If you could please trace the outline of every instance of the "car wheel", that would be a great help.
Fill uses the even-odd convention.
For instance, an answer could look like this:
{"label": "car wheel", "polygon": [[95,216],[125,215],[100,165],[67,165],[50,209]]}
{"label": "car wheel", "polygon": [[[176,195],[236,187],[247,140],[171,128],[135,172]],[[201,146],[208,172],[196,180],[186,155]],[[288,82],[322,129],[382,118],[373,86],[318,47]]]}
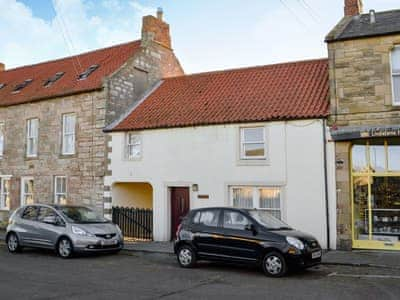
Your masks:
{"label": "car wheel", "polygon": [[69,238],[63,237],[59,240],[59,241],[57,245],[57,252],[60,257],[64,258],[68,258],[72,257],[73,253],[73,247],[72,243]]}
{"label": "car wheel", "polygon": [[185,245],[183,246],[182,246],[178,249],[177,254],[178,263],[179,263],[181,267],[188,268],[194,267],[196,263],[197,259],[196,258],[196,254],[194,251],[190,246]]}
{"label": "car wheel", "polygon": [[10,233],[7,238],[7,245],[9,252],[14,253],[20,252],[22,250],[22,246],[21,248],[18,237],[15,233]]}
{"label": "car wheel", "polygon": [[264,273],[268,276],[273,277],[280,277],[284,276],[287,272],[287,264],[284,257],[278,252],[275,251],[267,253],[264,257],[262,265]]}

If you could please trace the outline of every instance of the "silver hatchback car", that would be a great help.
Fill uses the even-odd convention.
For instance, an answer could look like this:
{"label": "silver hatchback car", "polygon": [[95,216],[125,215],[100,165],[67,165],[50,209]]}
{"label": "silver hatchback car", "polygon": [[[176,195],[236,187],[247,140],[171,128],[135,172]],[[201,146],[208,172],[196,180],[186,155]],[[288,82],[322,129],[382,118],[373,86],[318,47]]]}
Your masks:
{"label": "silver hatchback car", "polygon": [[123,235],[119,227],[101,216],[89,208],[82,206],[72,206],[36,204],[20,207],[11,215],[7,229],[6,240],[9,251],[13,253],[21,251],[23,247],[29,247],[54,249],[59,256],[63,258],[69,258],[75,253],[102,252],[119,252],[123,247]]}

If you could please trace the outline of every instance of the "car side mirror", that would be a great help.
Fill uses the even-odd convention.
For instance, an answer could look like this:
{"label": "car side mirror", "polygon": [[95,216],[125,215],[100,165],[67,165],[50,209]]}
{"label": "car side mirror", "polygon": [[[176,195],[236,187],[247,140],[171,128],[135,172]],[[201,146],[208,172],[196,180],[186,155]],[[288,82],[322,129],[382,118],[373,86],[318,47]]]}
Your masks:
{"label": "car side mirror", "polygon": [[255,228],[254,224],[248,224],[245,226],[245,230],[250,231],[255,235],[257,232],[256,228]]}
{"label": "car side mirror", "polygon": [[48,224],[57,225],[57,221],[55,216],[48,216],[44,218],[43,221],[44,223]]}

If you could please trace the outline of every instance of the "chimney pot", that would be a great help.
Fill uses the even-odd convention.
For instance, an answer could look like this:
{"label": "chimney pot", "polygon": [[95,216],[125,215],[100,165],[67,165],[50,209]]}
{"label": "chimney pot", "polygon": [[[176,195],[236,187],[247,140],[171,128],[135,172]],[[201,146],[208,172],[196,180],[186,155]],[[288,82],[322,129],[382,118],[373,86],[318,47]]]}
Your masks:
{"label": "chimney pot", "polygon": [[345,0],[344,12],[345,16],[356,16],[361,14],[363,10],[363,4],[362,0]]}
{"label": "chimney pot", "polygon": [[5,71],[5,64],[1,63],[0,64],[0,72],[3,71]]}
{"label": "chimney pot", "polygon": [[373,24],[377,21],[376,20],[375,10],[371,9],[369,12],[370,16],[370,23]]}
{"label": "chimney pot", "polygon": [[157,20],[158,18],[161,22],[163,18],[163,9],[160,7],[158,7],[157,10]]}

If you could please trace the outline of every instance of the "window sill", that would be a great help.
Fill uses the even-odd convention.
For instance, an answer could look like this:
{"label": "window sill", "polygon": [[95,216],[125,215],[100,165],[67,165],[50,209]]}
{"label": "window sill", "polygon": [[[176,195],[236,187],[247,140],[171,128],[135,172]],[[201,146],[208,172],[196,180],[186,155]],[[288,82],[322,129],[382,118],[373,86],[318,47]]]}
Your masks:
{"label": "window sill", "polygon": [[270,161],[266,159],[241,159],[237,161],[237,165],[242,166],[266,166],[270,165]]}
{"label": "window sill", "polygon": [[25,160],[29,160],[27,161],[32,160],[37,160],[40,158],[37,156],[25,156]]}
{"label": "window sill", "polygon": [[75,154],[59,154],[59,159],[65,159],[76,158],[78,156],[77,153],[73,153]]}
{"label": "window sill", "polygon": [[136,158],[124,158],[123,161],[133,161],[131,162],[137,161],[141,161],[142,159],[142,157],[138,157]]}

